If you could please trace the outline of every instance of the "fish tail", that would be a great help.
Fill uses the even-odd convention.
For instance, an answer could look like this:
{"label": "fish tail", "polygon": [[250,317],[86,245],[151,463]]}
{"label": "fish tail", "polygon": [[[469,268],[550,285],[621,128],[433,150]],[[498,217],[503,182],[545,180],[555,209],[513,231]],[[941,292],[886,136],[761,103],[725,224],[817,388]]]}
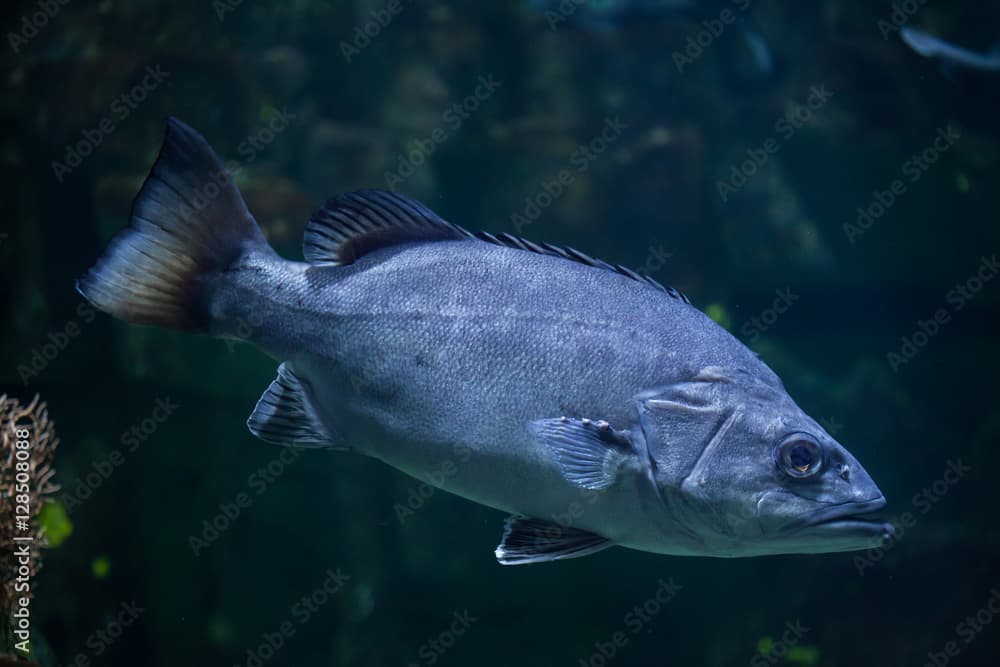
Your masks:
{"label": "fish tail", "polygon": [[168,118],[165,138],[156,162],[133,203],[129,225],[114,236],[93,267],[77,281],[76,289],[97,308],[129,322],[202,332],[208,331],[211,324],[210,302],[214,278],[253,252],[273,253],[218,156],[196,131],[175,118]]}

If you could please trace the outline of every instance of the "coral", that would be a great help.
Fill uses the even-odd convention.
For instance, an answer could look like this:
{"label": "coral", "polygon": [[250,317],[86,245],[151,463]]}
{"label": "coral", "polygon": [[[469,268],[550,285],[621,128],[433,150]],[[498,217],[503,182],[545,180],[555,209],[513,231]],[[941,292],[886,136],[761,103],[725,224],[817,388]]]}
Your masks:
{"label": "coral", "polygon": [[[48,545],[44,529],[39,518],[46,503],[59,489],[53,481],[52,461],[59,442],[45,404],[36,396],[26,407],[17,400],[3,395],[0,399],[0,580],[0,612],[3,616],[3,642],[10,637],[10,629],[6,626],[21,598],[31,598],[31,589],[41,565],[41,548]],[[25,543],[30,545],[27,579],[31,584],[27,590],[15,592],[16,579],[25,575],[17,550]],[[23,541],[28,537],[32,538],[30,542]],[[26,448],[19,443],[29,443]]]}

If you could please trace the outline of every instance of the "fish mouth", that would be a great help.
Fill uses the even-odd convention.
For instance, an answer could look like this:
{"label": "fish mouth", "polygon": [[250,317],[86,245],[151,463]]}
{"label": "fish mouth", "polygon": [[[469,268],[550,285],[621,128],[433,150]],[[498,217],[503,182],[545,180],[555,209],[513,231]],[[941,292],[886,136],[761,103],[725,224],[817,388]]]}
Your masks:
{"label": "fish mouth", "polygon": [[877,514],[887,506],[884,496],[880,493],[866,501],[820,505],[809,511],[803,512],[790,521],[781,521],[780,513],[783,504],[806,504],[807,500],[797,497],[792,498],[777,496],[772,497],[766,505],[759,503],[759,509],[765,521],[762,525],[763,537],[768,544],[766,553],[829,553],[860,550],[886,546],[896,534],[895,528],[884,517]]}
{"label": "fish mouth", "polygon": [[797,526],[811,533],[836,534],[842,536],[870,537],[888,540],[894,535],[895,530],[891,524],[883,520],[876,514],[886,507],[887,502],[883,495],[871,500],[859,502],[850,502],[824,508],[814,513]]}

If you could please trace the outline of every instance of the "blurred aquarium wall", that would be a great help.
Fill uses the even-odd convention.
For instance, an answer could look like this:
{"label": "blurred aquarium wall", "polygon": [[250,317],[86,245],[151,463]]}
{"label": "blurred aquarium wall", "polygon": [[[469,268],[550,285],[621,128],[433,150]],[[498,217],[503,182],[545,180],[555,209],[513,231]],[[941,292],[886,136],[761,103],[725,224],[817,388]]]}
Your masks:
{"label": "blurred aquarium wall", "polygon": [[[905,45],[898,27],[908,24],[984,54],[1000,37],[1000,4],[995,2],[709,1],[678,9],[669,2],[499,2],[254,0],[91,2],[44,0],[5,4],[0,59],[0,271],[4,328],[0,346],[0,392],[26,403],[39,393],[57,430],[55,513],[31,605],[36,660],[46,665],[776,665],[993,665],[1000,647],[996,469],[1000,423],[996,255],[1000,247],[1000,74],[942,66]],[[91,309],[72,286],[127,217],[172,114],[200,130],[224,159],[271,244],[285,257],[299,258],[304,221],[330,196],[360,188],[390,188],[417,198],[457,225],[569,245],[677,287],[774,367],[797,402],[863,461],[885,493],[902,535],[884,549],[867,552],[729,560],[665,557],[622,549],[559,564],[504,568],[492,557],[505,517],[359,456],[279,449],[252,438],[245,419],[274,375],[275,363],[248,345],[123,324]]]}

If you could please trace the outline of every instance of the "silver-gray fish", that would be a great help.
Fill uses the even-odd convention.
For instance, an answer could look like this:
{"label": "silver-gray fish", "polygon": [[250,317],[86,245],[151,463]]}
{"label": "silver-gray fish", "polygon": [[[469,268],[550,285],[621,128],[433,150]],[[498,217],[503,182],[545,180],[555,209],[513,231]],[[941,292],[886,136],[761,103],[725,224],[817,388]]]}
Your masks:
{"label": "silver-gray fish", "polygon": [[400,194],[369,189],[336,197],[309,220],[304,239],[305,263],[283,259],[270,248],[216,154],[199,134],[172,118],[159,156],[134,203],[131,219],[76,287],[94,306],[124,320],[231,337],[250,329],[250,340],[282,364],[248,420],[249,429],[264,441],[289,446],[354,450],[468,499],[511,513],[495,556],[506,565],[579,557],[615,545],[664,554],[728,556],[855,550],[875,546],[892,534],[892,526],[871,516],[886,504],[883,494],[855,458],[791,400],[779,379],[757,356],[673,289],[577,251],[503,235],[467,232]]}
{"label": "silver-gray fish", "polygon": [[985,54],[981,54],[947,42],[937,37],[912,27],[906,26],[901,29],[900,33],[904,42],[919,54],[925,57],[938,59],[944,66],[957,66],[985,72],[1000,72],[1000,47],[995,47]]}

